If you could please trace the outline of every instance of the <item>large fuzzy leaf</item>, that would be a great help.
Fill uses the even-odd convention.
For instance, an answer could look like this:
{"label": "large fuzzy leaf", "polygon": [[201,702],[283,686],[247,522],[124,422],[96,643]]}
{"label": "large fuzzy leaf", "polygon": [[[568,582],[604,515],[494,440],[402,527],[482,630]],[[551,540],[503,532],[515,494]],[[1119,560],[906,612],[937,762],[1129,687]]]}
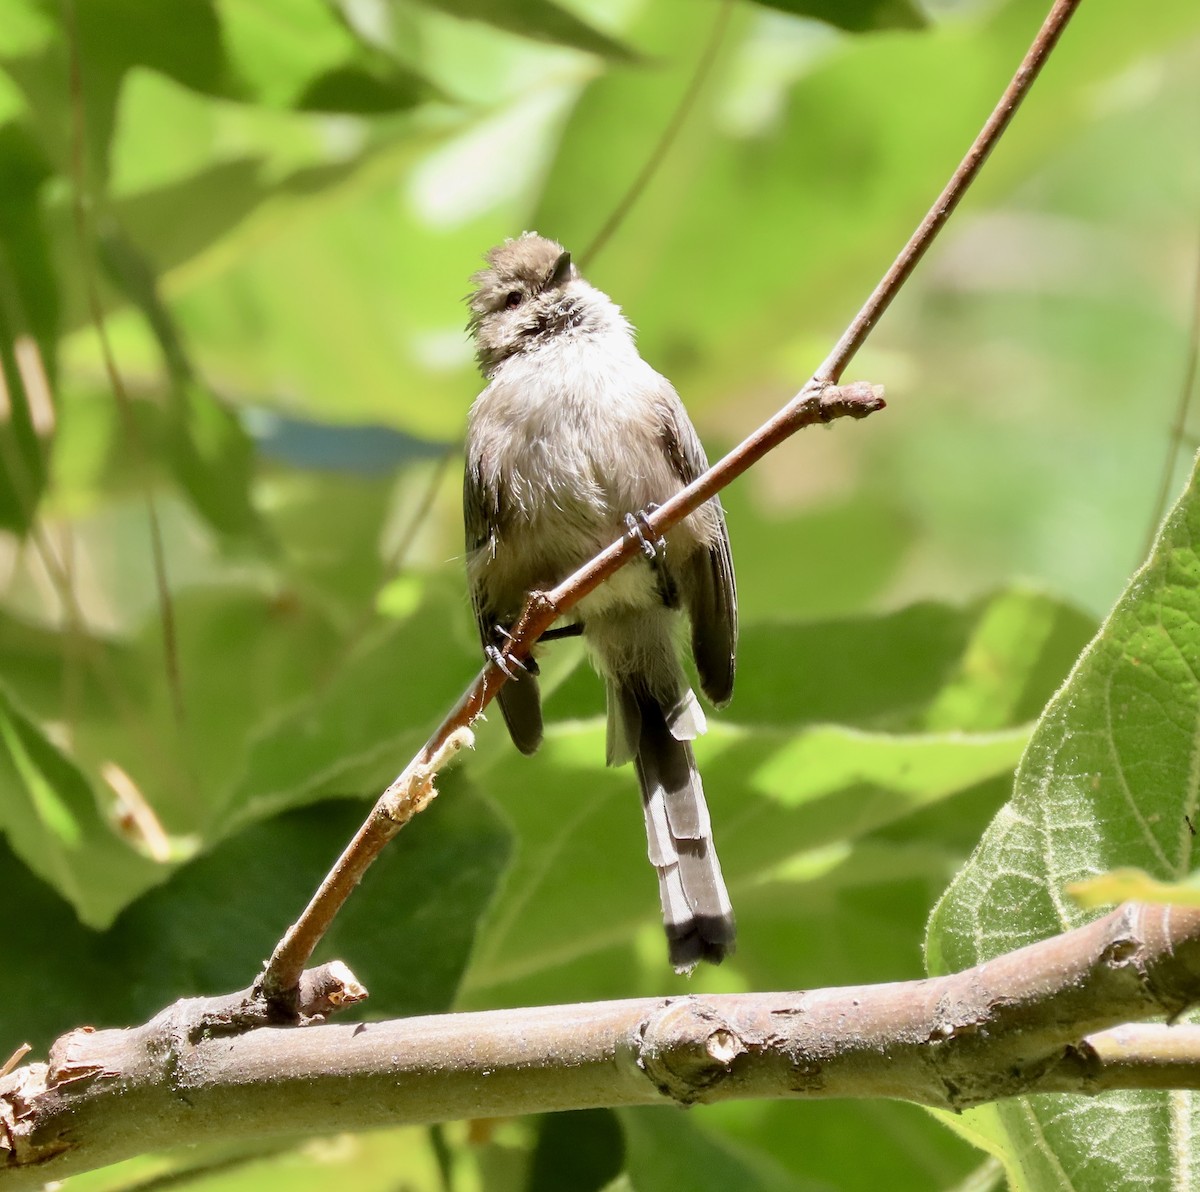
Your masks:
{"label": "large fuzzy leaf", "polygon": [[[1136,866],[1162,881],[1180,881],[1195,869],[1195,822],[1200,793],[1200,476],[1196,474],[1164,526],[1149,560],[1137,574],[1037,726],[1020,766],[1012,799],[997,815],[974,855],[941,900],[930,923],[927,947],[931,972],[956,970],[1081,924],[1100,912],[1075,904],[1065,886],[1117,867]],[[977,1128],[1027,1189],[1068,1187],[1080,1192],[1172,1186],[1172,1178],[1195,1148],[1200,1119],[1194,1092],[1114,1092],[1090,1099],[1044,1096],[1007,1102],[979,1112]]]}

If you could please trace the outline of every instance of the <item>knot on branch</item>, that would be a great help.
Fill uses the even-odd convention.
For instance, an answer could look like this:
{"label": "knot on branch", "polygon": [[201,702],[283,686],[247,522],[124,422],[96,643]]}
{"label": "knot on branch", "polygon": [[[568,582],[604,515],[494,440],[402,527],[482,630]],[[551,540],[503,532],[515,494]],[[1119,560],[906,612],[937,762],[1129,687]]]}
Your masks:
{"label": "knot on branch", "polygon": [[1128,903],[1112,914],[1117,921],[1104,956],[1105,963],[1114,971],[1132,967],[1152,1006],[1173,1018],[1197,1003],[1196,991],[1200,986],[1200,909],[1181,906]]}
{"label": "knot on branch", "polygon": [[669,1000],[649,1016],[642,1025],[638,1063],[661,1093],[682,1105],[691,1105],[729,1076],[737,1059],[750,1050],[737,1029],[711,1005],[693,997]]}
{"label": "knot on branch", "polygon": [[841,417],[864,418],[886,406],[883,386],[860,381],[844,385],[829,384],[820,389],[818,399],[818,416],[822,422],[829,422]]}

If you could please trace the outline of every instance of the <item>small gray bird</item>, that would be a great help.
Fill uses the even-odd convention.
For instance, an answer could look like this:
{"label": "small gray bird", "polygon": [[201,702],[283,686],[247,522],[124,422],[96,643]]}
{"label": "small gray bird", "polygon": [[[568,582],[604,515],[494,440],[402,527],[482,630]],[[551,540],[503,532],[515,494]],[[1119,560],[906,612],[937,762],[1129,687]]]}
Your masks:
{"label": "small gray bird", "polygon": [[[719,962],[733,949],[736,925],[711,834],[710,818],[690,741],[706,731],[704,714],[681,666],[676,636],[681,609],[690,618],[692,651],[703,692],[718,707],[730,699],[734,680],[737,621],[734,573],[723,511],[715,498],[677,525],[662,544],[649,544],[638,520],[708,468],[704,450],[672,385],[640,358],[631,327],[616,304],[582,278],[561,245],[528,232],[489,251],[468,301],[479,366],[488,383],[471,408],[467,431],[464,506],[469,586],[485,653],[496,659],[529,591],[549,589],[626,531],[640,537],[649,557],[629,563],[572,609],[570,623],[546,636],[582,633],[608,693],[607,760],[611,766],[634,760],[641,787],[650,858],[657,871],[671,963],[684,973],[702,959]],[[498,701],[517,749],[531,755],[542,742],[543,725],[535,662],[500,688]]]}

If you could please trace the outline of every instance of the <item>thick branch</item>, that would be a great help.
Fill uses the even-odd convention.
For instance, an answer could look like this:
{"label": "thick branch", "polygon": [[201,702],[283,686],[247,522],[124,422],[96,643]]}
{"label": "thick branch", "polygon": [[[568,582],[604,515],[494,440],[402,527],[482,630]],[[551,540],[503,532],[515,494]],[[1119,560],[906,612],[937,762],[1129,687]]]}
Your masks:
{"label": "thick branch", "polygon": [[[1057,0],[997,106],[938,199],[813,378],[780,412],[698,479],[660,507],[648,518],[650,534],[662,535],[803,426],[844,416],[862,417],[883,407],[882,393],[867,386],[835,387],[843,372],[967,190],[1032,85],[1080,0]],[[413,760],[385,792],[302,913],[277,946],[259,981],[260,992],[284,1011],[289,1010],[305,964],[339,910],[383,847],[432,796],[430,775],[447,744],[477,719],[507,677],[493,662],[484,669]],[[549,593],[531,594],[505,653],[522,660],[553,621],[635,554],[637,545],[627,537],[615,543]]]}
{"label": "thick branch", "polygon": [[243,1135],[257,1138],[581,1108],[762,1098],[896,1097],[952,1110],[1019,1094],[1164,1086],[1200,1089],[1200,1030],[1188,1027],[1115,1027],[1132,1020],[1174,1016],[1200,997],[1200,910],[1129,904],[1091,924],[946,978],[802,992],[649,999],[440,1016],[351,1026],[265,1027],[232,1036],[207,1030],[211,1004],[183,1001],[135,1031],[72,1032],[55,1043],[48,1065],[31,1065],[0,1080],[0,1191],[31,1186],[151,1150]]}

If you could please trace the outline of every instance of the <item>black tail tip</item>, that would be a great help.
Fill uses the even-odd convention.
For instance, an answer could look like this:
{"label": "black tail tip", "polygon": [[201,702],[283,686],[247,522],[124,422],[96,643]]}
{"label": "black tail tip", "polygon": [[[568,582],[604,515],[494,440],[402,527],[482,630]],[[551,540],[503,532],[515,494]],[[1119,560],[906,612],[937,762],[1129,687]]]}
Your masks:
{"label": "black tail tip", "polygon": [[685,924],[667,926],[669,960],[676,972],[682,975],[690,974],[701,961],[718,965],[735,951],[736,927],[734,919],[731,915],[721,916],[695,916]]}

